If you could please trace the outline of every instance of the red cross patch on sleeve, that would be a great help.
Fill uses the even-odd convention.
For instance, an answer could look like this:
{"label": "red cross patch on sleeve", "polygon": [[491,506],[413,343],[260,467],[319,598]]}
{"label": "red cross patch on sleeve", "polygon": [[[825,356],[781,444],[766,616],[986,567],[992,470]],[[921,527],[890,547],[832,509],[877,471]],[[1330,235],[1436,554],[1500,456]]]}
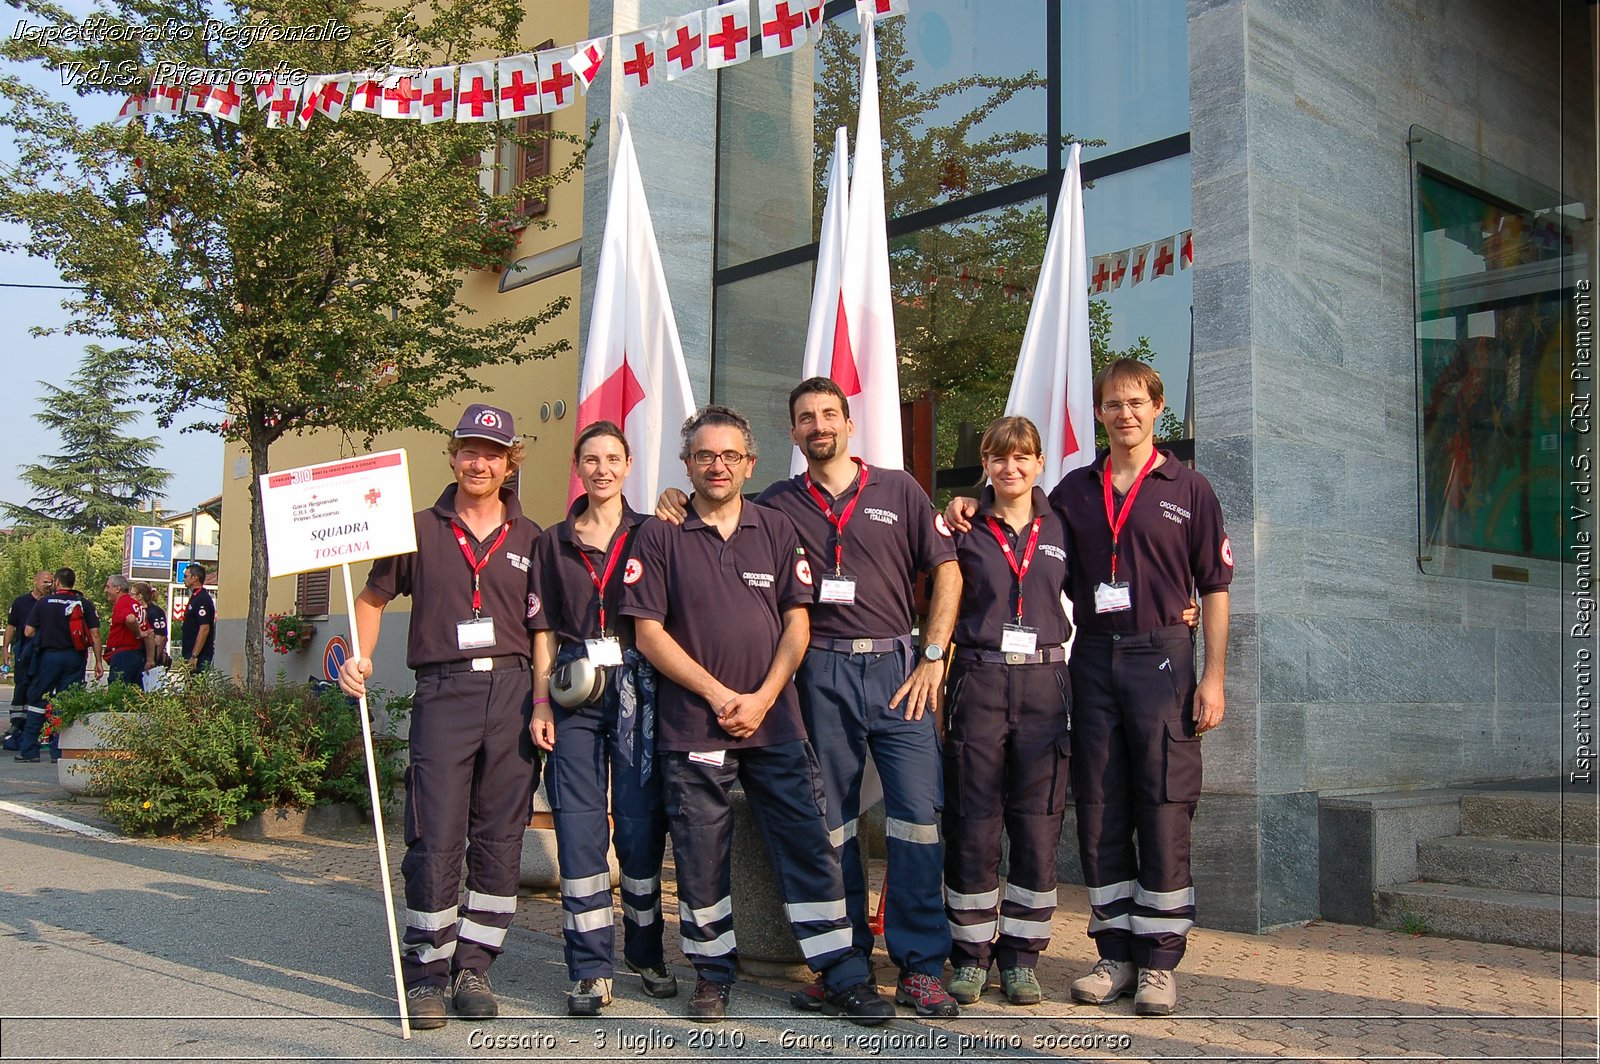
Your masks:
{"label": "red cross patch on sleeve", "polygon": [[1234,567],[1234,562],[1229,539],[1225,536],[1221,546],[1220,552],[1222,560],[1230,569]]}
{"label": "red cross patch on sleeve", "polygon": [[628,585],[636,584],[642,578],[644,571],[641,561],[637,558],[630,558],[626,563],[623,574],[623,584]]}

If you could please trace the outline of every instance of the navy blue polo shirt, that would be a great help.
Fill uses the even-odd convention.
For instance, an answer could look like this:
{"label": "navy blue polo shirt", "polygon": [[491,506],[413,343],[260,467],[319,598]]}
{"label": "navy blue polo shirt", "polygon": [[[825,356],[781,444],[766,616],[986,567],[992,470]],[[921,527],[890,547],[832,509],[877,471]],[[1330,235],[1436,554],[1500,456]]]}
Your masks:
{"label": "navy blue polo shirt", "polygon": [[[1227,590],[1233,576],[1233,562],[1220,505],[1207,479],[1162,450],[1164,459],[1144,480],[1119,536],[1117,580],[1130,584],[1132,609],[1106,614],[1096,614],[1094,587],[1110,580],[1111,532],[1105,510],[1102,476],[1108,453],[1102,452],[1093,464],[1069,472],[1050,494],[1049,500],[1066,523],[1072,549],[1070,578],[1075,621],[1082,633],[1137,633],[1180,624],[1194,588],[1202,595]],[[1125,499],[1113,492],[1116,513],[1121,514]]]}
{"label": "navy blue polo shirt", "polygon": [[[909,634],[914,624],[914,577],[956,558],[952,537],[924,491],[910,473],[867,466],[867,484],[844,529],[841,572],[856,578],[856,602],[850,605],[816,604],[810,613],[813,637],[895,639]],[[818,578],[835,570],[837,531],[807,490],[804,474],[771,485],[756,500],[787,515],[793,522]],[[836,498],[817,485],[835,515],[840,517],[858,492],[860,473]]]}
{"label": "navy blue polo shirt", "polygon": [[[544,532],[535,545],[533,572],[536,596],[528,623],[531,629],[554,631],[560,643],[571,643],[601,637],[600,614],[601,597],[582,557],[586,557],[595,575],[605,580],[604,601],[607,627],[627,645],[633,644],[633,621],[621,611],[625,566],[637,547],[639,526],[645,519],[624,502],[622,519],[605,549],[582,544],[574,535],[574,519],[588,508],[587,494],[578,498],[567,519]],[[622,545],[608,580],[605,573],[620,540]]]}
{"label": "navy blue polo shirt", "polygon": [[15,642],[20,645],[25,639],[24,632],[33,608],[38,601],[31,592],[27,592],[15,599],[11,605],[8,616],[8,625],[15,630]]}
{"label": "navy blue polo shirt", "polygon": [[93,603],[75,590],[58,590],[36,602],[26,623],[34,628],[39,650],[75,650],[67,618],[73,609],[82,609],[85,622],[91,633],[98,631],[100,622]]}
{"label": "navy blue polo shirt", "polygon": [[165,647],[168,634],[168,622],[165,612],[159,604],[152,602],[145,607],[146,624],[159,640],[162,647]]}
{"label": "navy blue polo shirt", "polygon": [[530,659],[529,620],[537,601],[532,574],[532,558],[541,527],[523,514],[519,501],[510,489],[502,488],[499,495],[511,527],[504,541],[489,556],[480,574],[481,616],[495,619],[495,646],[461,650],[457,640],[457,623],[472,619],[472,569],[459,545],[453,529],[462,527],[475,560],[482,560],[498,539],[502,525],[495,526],[482,541],[458,523],[455,505],[457,486],[452,482],[433,506],[414,515],[418,551],[375,561],[365,586],[387,602],[399,595],[411,595],[415,601],[409,625],[407,664],[413,670],[423,666],[471,660],[476,657],[515,655]]}
{"label": "navy blue polo shirt", "polygon": [[[968,532],[956,534],[955,545],[963,579],[961,604],[953,639],[958,646],[1000,651],[1004,625],[1016,623],[1017,580],[990,526],[994,502],[993,487],[985,488]],[[1060,599],[1063,592],[1069,591],[1068,574],[1069,538],[1060,516],[1052,509],[1043,490],[1035,486],[1032,492],[1034,513],[1040,517],[1039,537],[1022,584],[1022,624],[1036,630],[1038,648],[1063,644],[1072,631]],[[1001,519],[995,518],[1020,567],[1032,532],[1032,520],[1025,522],[1020,529],[1012,529]]]}
{"label": "navy blue polo shirt", "polygon": [[[692,659],[735,693],[754,692],[765,680],[779,645],[783,611],[811,603],[814,588],[808,561],[792,523],[782,513],[745,501],[733,536],[726,540],[691,507],[681,527],[650,518],[639,527],[637,548],[624,573],[623,613],[660,622],[666,631]],[[711,706],[703,699],[662,676],[658,692],[658,748],[676,751],[707,751],[772,746],[806,737],[793,681],[786,685],[754,734],[737,740],[722,729]]]}
{"label": "navy blue polo shirt", "polygon": [[216,638],[216,611],[213,596],[203,587],[194,591],[187,603],[181,625],[181,654],[185,659],[196,658],[196,643],[201,625],[209,625],[211,630],[207,634],[207,644],[197,653],[200,660],[209,660],[213,657]]}

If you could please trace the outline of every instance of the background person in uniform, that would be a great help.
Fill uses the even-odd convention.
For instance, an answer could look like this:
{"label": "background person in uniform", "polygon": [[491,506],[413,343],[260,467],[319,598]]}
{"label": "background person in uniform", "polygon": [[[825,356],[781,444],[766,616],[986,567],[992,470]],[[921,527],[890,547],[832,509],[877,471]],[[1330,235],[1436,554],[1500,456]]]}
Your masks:
{"label": "background person in uniform", "polygon": [[24,633],[34,605],[48,595],[55,585],[53,573],[42,570],[35,574],[32,590],[17,597],[10,606],[5,634],[7,661],[12,666],[13,694],[9,733],[4,738],[3,748],[14,751],[19,749],[27,718],[29,687],[35,669],[36,651],[30,649],[32,642]]}
{"label": "background person in uniform", "polygon": [[111,623],[106,639],[107,664],[111,681],[120,681],[142,687],[142,679],[147,663],[147,640],[144,633],[141,603],[131,592],[131,583],[126,575],[113,574],[107,578],[104,590],[111,609]]}
{"label": "background person in uniform", "polygon": [[181,651],[183,660],[192,671],[199,671],[210,667],[214,658],[216,610],[213,598],[204,585],[208,570],[199,562],[190,562],[185,568],[184,583],[190,594],[181,625]]}
{"label": "background person in uniform", "polygon": [[[412,1025],[422,1030],[445,1026],[447,984],[458,1017],[493,1018],[499,1010],[487,978],[516,910],[522,843],[538,773],[531,735],[531,634],[527,624],[535,602],[530,563],[540,528],[524,515],[515,493],[504,485],[525,457],[509,412],[477,403],[465,411],[448,447],[454,479],[431,508],[415,513],[417,552],[376,561],[355,604],[358,651],[340,669],[340,687],[352,697],[365,694],[385,607],[397,594],[413,596],[406,660],[416,675],[406,779],[404,882],[407,908],[401,967]],[[464,851],[467,871],[465,900],[459,895]]]}
{"label": "background person in uniform", "polygon": [[839,862],[828,838],[817,761],[805,735],[792,678],[809,641],[806,606],[812,599],[811,571],[790,520],[774,510],[744,502],[740,493],[755,464],[756,441],[746,419],[726,407],[707,406],[685,423],[681,454],[696,492],[682,527],[655,520],[642,526],[636,555],[624,573],[624,612],[635,617],[638,645],[660,673],[658,748],[675,853],[682,947],[699,976],[687,1015],[698,1022],[724,1018],[737,957],[730,890],[733,830],[728,791],[737,779],[748,796],[795,936],[809,966],[822,974],[827,992],[823,1009],[867,1025],[883,1023],[894,1011],[869,983],[869,963],[852,944]]}
{"label": "background person in uniform", "polygon": [[[564,915],[564,955],[573,985],[566,1002],[569,1015],[594,1015],[611,1002],[615,959],[608,847],[614,844],[621,873],[625,963],[653,998],[676,996],[677,981],[664,962],[660,894],[667,825],[655,755],[655,673],[634,645],[634,620],[621,614],[623,574],[637,543],[637,526],[645,519],[629,508],[621,492],[631,467],[631,450],[618,425],[598,420],[579,433],[573,463],[584,488],[566,520],[544,532],[534,550],[534,574],[538,598],[530,623],[535,630],[533,736],[537,746],[549,752],[544,780],[554,815]],[[602,694],[591,704],[567,707],[551,704],[550,672],[584,658],[606,674]]]}
{"label": "background person in uniform", "polygon": [[157,600],[152,585],[144,581],[135,581],[130,589],[141,604],[144,624],[143,632],[147,646],[147,661],[143,681],[146,690],[154,690],[159,684],[162,672],[171,662],[168,646],[169,627],[165,611]]}
{"label": "background person in uniform", "polygon": [[[92,650],[97,681],[104,673],[98,616],[91,601],[75,590],[76,573],[70,567],[62,567],[54,573],[55,590],[35,604],[24,631],[28,638],[37,640],[35,670],[29,692],[30,707],[19,752],[14,761],[38,762],[40,758],[39,737],[49,696],[59,690],[85,682],[87,653]],[[87,630],[87,647],[81,650],[76,648],[72,633],[71,617],[78,612]]]}

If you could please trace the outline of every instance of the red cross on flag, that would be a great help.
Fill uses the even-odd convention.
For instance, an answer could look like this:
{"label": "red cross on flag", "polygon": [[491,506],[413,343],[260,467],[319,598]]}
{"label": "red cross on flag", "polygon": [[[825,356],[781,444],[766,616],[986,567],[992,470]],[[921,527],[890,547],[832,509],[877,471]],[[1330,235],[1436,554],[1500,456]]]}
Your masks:
{"label": "red cross on flag", "polygon": [[458,123],[471,123],[492,122],[497,120],[495,73],[495,62],[489,61],[460,66],[457,84],[455,118]]}
{"label": "red cross on flag", "polygon": [[576,80],[570,70],[569,63],[570,53],[561,50],[538,53],[537,58],[539,77],[539,106],[543,113],[552,113],[572,105],[577,96]]}
{"label": "red cross on flag", "polygon": [[1101,294],[1109,289],[1111,272],[1109,255],[1098,255],[1093,258],[1088,279],[1090,294]]}
{"label": "red cross on flag", "polygon": [[857,7],[858,17],[863,18],[881,19],[895,15],[905,15],[909,13],[909,0],[857,0]]}
{"label": "red cross on flag", "polygon": [[1149,277],[1149,261],[1152,244],[1143,244],[1129,251],[1131,280],[1130,287],[1138,285]]}
{"label": "red cross on flag", "polygon": [[804,0],[760,0],[758,7],[763,51],[763,57],[783,54],[797,49],[808,41]]}
{"label": "red cross on flag", "polygon": [[705,52],[708,69],[718,69],[742,63],[749,59],[751,50],[750,14],[747,0],[730,0],[705,10]]}
{"label": "red cross on flag", "polygon": [[624,91],[631,93],[647,88],[659,75],[657,48],[658,34],[654,29],[625,35],[619,39],[617,53],[622,65]]}
{"label": "red cross on flag", "polygon": [[239,123],[242,97],[237,87],[231,81],[214,87],[205,101],[201,103],[199,110],[236,125]]}
{"label": "red cross on flag", "polygon": [[159,113],[174,114],[181,113],[185,96],[184,87],[177,85],[161,83],[152,86],[152,90],[147,97],[146,113]]}
{"label": "red cross on flag", "polygon": [[270,79],[253,85],[250,94],[257,109],[262,112],[267,112],[276,93],[277,86],[275,80]]}
{"label": "red cross on flag", "polygon": [[1114,289],[1120,287],[1128,269],[1129,250],[1124,250],[1116,252],[1110,254],[1111,277],[1110,287]]}
{"label": "red cross on flag", "polygon": [[1151,278],[1174,274],[1175,270],[1175,254],[1176,236],[1170,236],[1155,243],[1153,247],[1151,263]]}
{"label": "red cross on flag", "polygon": [[539,87],[539,76],[535,57],[529,53],[500,59],[496,64],[498,76],[497,102],[499,119],[504,120],[540,114]]}
{"label": "red cross on flag", "polygon": [[267,128],[281,128],[291,126],[298,112],[303,92],[303,85],[285,83],[276,85],[273,97],[267,107]]}
{"label": "red cross on flag", "polygon": [[703,12],[695,11],[686,15],[666,21],[664,34],[667,78],[671,82],[706,64]]}
{"label": "red cross on flag", "polygon": [[[635,509],[646,513],[664,487],[688,487],[677,444],[679,428],[696,409],[626,115],[618,115],[617,143],[578,398],[575,435],[595,421],[607,418],[622,427],[636,454],[624,494]],[[575,498],[581,489],[575,476],[570,483],[569,498]]]}
{"label": "red cross on flag", "polygon": [[183,110],[187,112],[196,113],[204,111],[204,105],[209,99],[213,91],[213,86],[208,83],[202,82],[190,86],[186,91]]}
{"label": "red cross on flag", "polygon": [[804,0],[808,37],[813,41],[820,41],[826,23],[825,14],[826,0]]}
{"label": "red cross on flag", "polygon": [[123,124],[134,117],[143,115],[147,109],[147,97],[140,92],[127,97],[112,124],[118,125]]}
{"label": "red cross on flag", "polygon": [[422,124],[432,124],[455,121],[455,83],[456,67],[426,68],[420,81],[420,93],[419,104]]}
{"label": "red cross on flag", "polygon": [[1028,318],[1005,412],[1030,418],[1040,431],[1044,447],[1045,468],[1040,483],[1054,485],[1068,472],[1094,459],[1093,376],[1086,271],[1087,262],[1080,163],[1081,144],[1073,143],[1069,155]]}
{"label": "red cross on flag", "polygon": [[353,76],[347,73],[320,76],[315,79],[314,89],[310,90],[315,92],[315,106],[317,113],[333,122],[339,121],[345,109],[351,102],[350,90]]}
{"label": "red cross on flag", "polygon": [[421,94],[414,85],[415,79],[408,74],[392,74],[383,79],[380,109],[380,116],[387,119],[417,120],[420,116],[417,104]]}
{"label": "red cross on flag", "polygon": [[[841,126],[837,130],[821,227],[818,256],[801,375],[803,380],[825,375],[838,381],[833,366],[837,344],[836,331],[845,313],[841,289],[844,247],[847,232],[849,155],[846,128]],[[791,458],[791,474],[797,475],[806,469],[807,463],[802,451],[796,445]]]}
{"label": "red cross on flag", "polygon": [[572,74],[585,94],[588,88],[599,74],[604,60],[605,50],[609,38],[603,37],[584,41],[576,45],[568,62]]}
{"label": "red cross on flag", "polygon": [[1193,247],[1192,228],[1181,232],[1178,236],[1178,259],[1179,269],[1189,269],[1193,263]]}
{"label": "red cross on flag", "polygon": [[363,71],[354,76],[352,84],[352,96],[349,102],[350,111],[360,113],[380,114],[383,89],[382,79],[377,71]]}
{"label": "red cross on flag", "polygon": [[300,128],[304,129],[308,127],[317,110],[317,91],[319,79],[316,75],[306,80],[303,87],[301,99],[296,112],[296,120]]}

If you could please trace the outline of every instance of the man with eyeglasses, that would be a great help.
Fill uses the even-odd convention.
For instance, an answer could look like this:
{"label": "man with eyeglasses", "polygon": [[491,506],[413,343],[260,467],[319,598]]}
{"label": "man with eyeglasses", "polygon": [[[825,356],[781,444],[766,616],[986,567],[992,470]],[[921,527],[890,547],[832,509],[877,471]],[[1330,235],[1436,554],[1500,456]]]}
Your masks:
{"label": "man with eyeglasses", "polygon": [[745,502],[740,493],[756,462],[756,441],[747,419],[726,406],[701,408],[683,427],[681,452],[694,490],[681,525],[654,519],[641,526],[636,552],[624,572],[623,613],[635,618],[637,646],[660,673],[657,719],[658,756],[673,843],[680,903],[680,944],[699,976],[687,1012],[697,1022],[718,1022],[726,1016],[737,956],[731,898],[732,816],[728,791],[737,780],[746,792],[771,861],[790,925],[808,965],[823,977],[823,1011],[866,1025],[882,1024],[894,1011],[870,983],[867,958],[852,943],[839,860],[828,838],[817,757],[806,737],[793,677],[806,651],[814,577],[791,520],[775,510]]}
{"label": "man with eyeglasses", "polygon": [[[1077,631],[1069,667],[1073,686],[1072,775],[1080,853],[1092,909],[1088,930],[1101,957],[1091,973],[1073,983],[1072,998],[1085,1004],[1106,1004],[1133,992],[1138,1014],[1167,1015],[1176,1009],[1175,969],[1183,956],[1196,909],[1190,866],[1190,825],[1201,790],[1201,735],[1222,723],[1232,558],[1219,502],[1206,479],[1154,445],[1153,431],[1165,407],[1162,380],[1150,366],[1133,359],[1119,359],[1098,374],[1093,389],[1097,416],[1107,432],[1110,452],[1065,476],[1048,497],[1069,528],[1071,594]],[[1181,616],[1198,589],[1206,651],[1204,674],[1196,678],[1193,636]],[[952,525],[963,531],[976,504],[957,498],[946,511]]]}

